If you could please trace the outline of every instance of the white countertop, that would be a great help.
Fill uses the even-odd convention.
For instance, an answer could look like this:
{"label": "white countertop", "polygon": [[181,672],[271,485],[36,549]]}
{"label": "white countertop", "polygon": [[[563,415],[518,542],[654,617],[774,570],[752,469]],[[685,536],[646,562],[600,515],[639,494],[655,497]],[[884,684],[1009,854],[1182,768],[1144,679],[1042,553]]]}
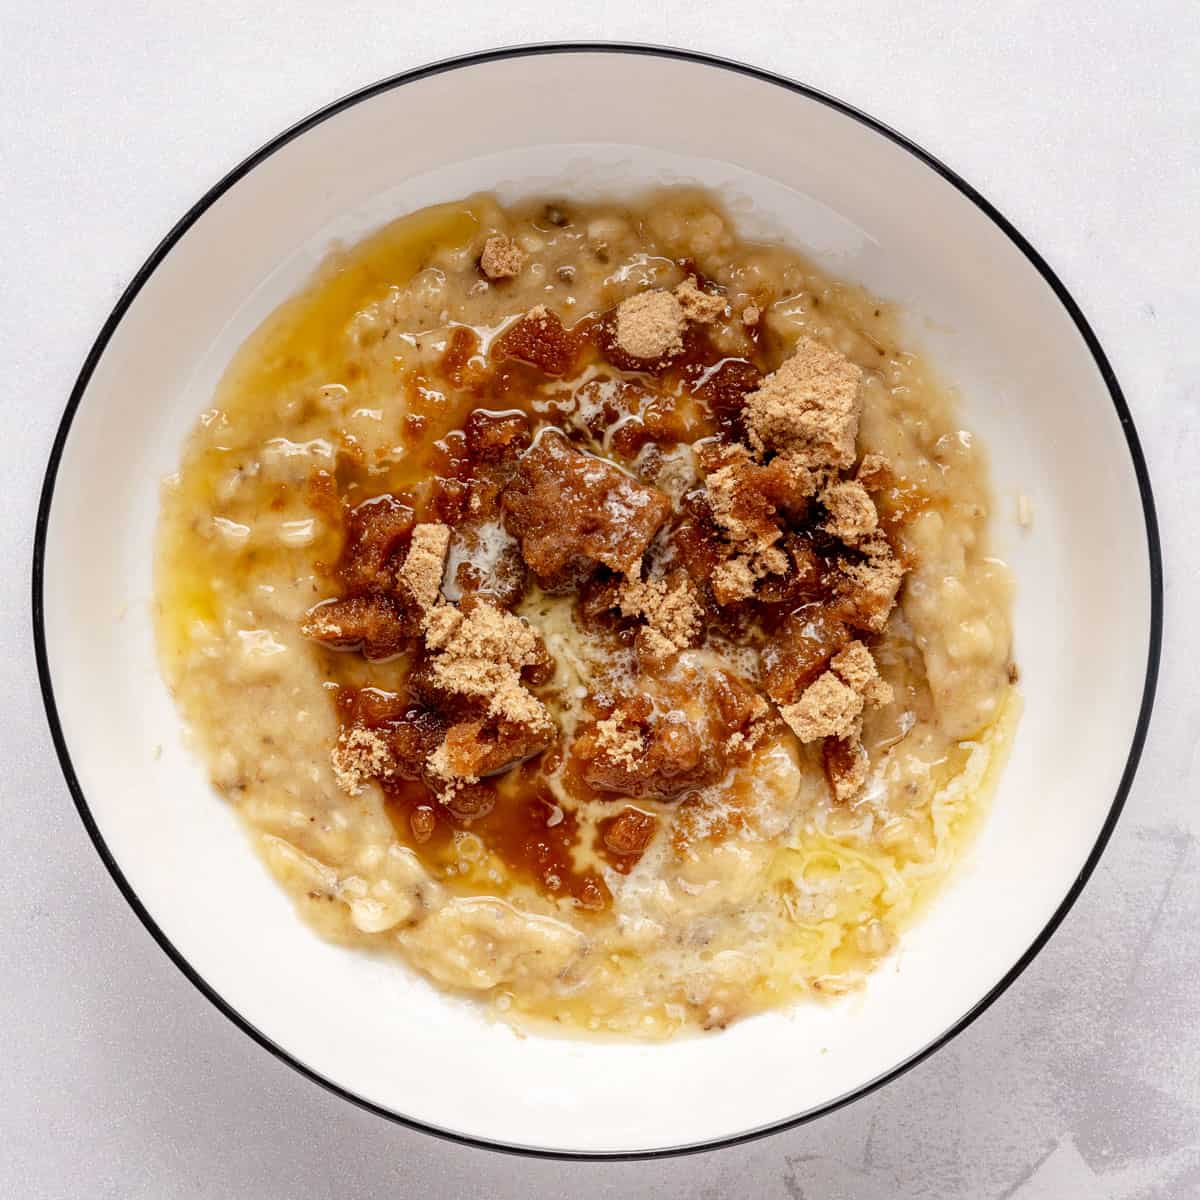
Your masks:
{"label": "white countertop", "polygon": [[[1192,509],[1200,503],[1200,156],[1200,7],[1188,0],[1003,4],[939,0],[901,6],[865,0],[818,6],[770,0],[735,8],[669,1],[573,6],[521,1],[433,6],[269,0],[225,5],[8,0],[0,14],[0,327],[9,464],[0,527],[3,837],[8,863],[0,883],[0,1196],[290,1199],[298,1197],[726,1197],[803,1200],[1162,1198],[1200,1195],[1200,851],[1198,704],[1200,700],[1200,542]],[[80,362],[120,290],[174,220],[227,169],[285,125],[360,84],[450,54],[526,41],[586,38],[675,43],[748,61],[825,89],[906,132],[984,192],[1039,248],[1081,304],[1114,363],[1142,437],[1157,494],[1167,565],[1167,629],[1158,704],[1142,767],[1117,833],[1090,885],[1042,955],[991,1009],[952,1044],[890,1086],[819,1122],[731,1150],[644,1164],[565,1164],[492,1155],[396,1127],[334,1098],[258,1048],[197,993],[150,939],[107,875],[75,814],[53,754],[34,674],[29,615],[29,567],[38,488],[54,430]]]}

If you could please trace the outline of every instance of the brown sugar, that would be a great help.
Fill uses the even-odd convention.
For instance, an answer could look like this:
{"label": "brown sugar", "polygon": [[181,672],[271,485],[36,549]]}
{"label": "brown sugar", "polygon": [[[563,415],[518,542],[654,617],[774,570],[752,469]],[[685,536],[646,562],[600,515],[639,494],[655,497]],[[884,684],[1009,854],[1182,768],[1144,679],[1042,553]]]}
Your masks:
{"label": "brown sugar", "polygon": [[872,632],[882,631],[895,604],[905,570],[880,530],[861,541],[857,548],[863,556],[858,560],[840,559],[834,583],[839,599],[839,610],[844,620],[852,626]]}
{"label": "brown sugar", "polygon": [[861,694],[868,704],[886,704],[892,699],[892,688],[880,677],[875,659],[863,642],[855,640],[849,643],[830,660],[830,668],[849,686]]}
{"label": "brown sugar", "polygon": [[869,764],[867,753],[860,740],[828,738],[822,748],[824,769],[835,804],[846,804],[860,792],[867,781]]}
{"label": "brown sugar", "polygon": [[615,315],[615,342],[620,351],[634,359],[652,361],[671,357],[683,351],[682,337],[687,320],[683,306],[673,293],[662,290],[640,292],[626,299],[617,307]]}
{"label": "brown sugar", "polygon": [[780,714],[802,743],[816,741],[827,737],[846,738],[858,737],[864,702],[863,697],[842,681],[831,671],[826,671],[804,691],[798,701],[780,707]]}
{"label": "brown sugar", "polygon": [[712,519],[726,544],[718,549],[724,557],[707,572],[711,593],[718,605],[726,606],[754,596],[759,582],[770,576],[792,576],[797,584],[803,583],[792,559],[779,543],[785,538],[784,522],[802,519],[808,513],[810,499],[821,484],[823,473],[804,467],[792,453],[778,454],[766,465],[755,462],[744,445],[705,448],[699,455],[702,464],[709,472],[705,481],[707,503]]}
{"label": "brown sugar", "polygon": [[805,688],[798,701],[780,706],[780,714],[802,743],[826,738],[823,754],[826,775],[835,801],[844,804],[860,791],[867,778],[867,755],[860,742],[862,714],[866,706],[889,703],[892,698],[892,688],[879,675],[877,663],[862,641],[848,641],[829,661],[828,669]]}
{"label": "brown sugar", "polygon": [[[320,653],[318,664],[332,679],[354,681],[337,692],[342,732],[331,758],[338,785],[351,793],[378,779],[397,835],[438,868],[457,829],[468,825],[507,869],[533,868],[548,895],[560,896],[576,849],[599,855],[613,871],[629,870],[663,828],[687,840],[688,812],[704,810],[704,836],[731,836],[743,794],[754,790],[754,757],[792,734],[821,746],[800,756],[801,770],[823,766],[834,801],[843,804],[862,791],[870,765],[862,741],[864,714],[892,697],[870,648],[896,602],[905,567],[890,543],[900,484],[882,455],[856,453],[861,371],[837,352],[807,339],[770,377],[761,372],[784,331],[766,330],[767,291],[725,295],[693,275],[673,290],[642,291],[603,316],[587,315],[570,328],[542,304],[504,325],[488,349],[470,329],[455,334],[411,406],[419,427],[404,435],[408,462],[379,451],[377,466],[327,475],[313,495],[346,536],[335,573],[344,595],[310,612],[303,631],[328,646],[404,660],[381,671]],[[559,672],[537,630],[512,610],[530,592],[538,612],[571,657]],[[501,261],[506,246],[489,238],[479,268],[494,280],[531,268]],[[536,589],[579,592],[573,603],[543,599]],[[347,507],[381,485],[397,493]],[[573,618],[585,637],[574,647],[563,623]],[[473,285],[495,299],[515,290]],[[719,340],[702,326],[722,322]]]}
{"label": "brown sugar", "polygon": [[560,376],[568,373],[574,365],[582,348],[583,338],[574,331],[566,331],[558,315],[543,305],[537,305],[508,327],[495,341],[492,350],[493,356],[501,359],[510,358],[531,364],[549,375]]}
{"label": "brown sugar", "polygon": [[515,540],[499,545],[499,536],[505,536],[503,530],[492,527],[484,530],[467,524],[459,526],[455,533],[455,539],[464,557],[459,561],[454,574],[454,582],[463,595],[478,594],[488,597],[501,607],[512,609],[521,599],[528,589],[528,571]]}
{"label": "brown sugar", "polygon": [[681,308],[686,320],[700,324],[711,323],[723,315],[726,310],[726,301],[724,297],[706,292],[699,288],[694,276],[690,276],[675,288],[673,293]]}
{"label": "brown sugar", "polygon": [[863,456],[856,473],[856,480],[869,490],[877,490],[889,484],[893,479],[893,473],[886,457],[879,453],[869,452]]}
{"label": "brown sugar", "polygon": [[337,573],[346,589],[355,592],[371,590],[390,591],[394,580],[391,564],[392,557],[414,525],[413,509],[388,494],[365,501],[350,511],[347,517],[345,543]]}
{"label": "brown sugar", "polygon": [[426,647],[432,650],[439,650],[444,648],[464,620],[461,611],[452,605],[444,604],[431,609],[426,615],[424,627]]}
{"label": "brown sugar", "polygon": [[392,597],[376,594],[369,594],[325,601],[310,609],[301,622],[301,633],[306,637],[341,650],[360,650],[366,658],[375,660],[388,658],[400,652],[417,632],[416,624],[411,614]]}
{"label": "brown sugar", "polygon": [[336,782],[341,789],[351,795],[359,794],[365,781],[389,773],[394,767],[394,761],[390,747],[385,737],[375,730],[359,727],[350,727],[340,735],[331,754],[331,763]]}
{"label": "brown sugar", "polygon": [[464,425],[464,433],[468,452],[473,461],[491,463],[508,461],[527,448],[531,440],[529,419],[523,412],[492,412],[476,408],[468,417]]}
{"label": "brown sugar", "polygon": [[414,605],[418,612],[424,614],[434,606],[439,597],[451,531],[446,524],[428,523],[414,526],[407,556],[398,573],[397,581],[402,595]]}
{"label": "brown sugar", "polygon": [[708,472],[705,483],[708,502],[715,521],[724,536],[742,549],[761,549],[776,542],[782,534],[781,519],[799,521],[807,514],[811,499],[820,488],[826,473],[808,468],[792,453],[777,454],[766,466],[754,461],[749,450],[736,444],[704,448],[698,455],[702,467]]}
{"label": "brown sugar", "polygon": [[658,827],[658,820],[654,815],[632,807],[627,807],[615,816],[599,823],[599,828],[604,848],[618,859],[614,864],[619,871],[628,871],[645,851],[654,837]]}
{"label": "brown sugar", "polygon": [[664,713],[644,712],[628,703],[616,709],[610,717],[581,732],[571,749],[581,776],[593,789],[639,798],[670,799],[688,788],[702,786],[719,777],[724,768],[720,755],[707,745],[696,728],[678,710]]}
{"label": "brown sugar", "polygon": [[543,663],[545,651],[539,635],[525,620],[480,599],[455,622],[447,637],[445,619],[438,615],[434,620],[438,637],[436,652],[428,662],[428,681],[433,690],[447,696],[486,701],[489,714],[517,722],[550,720],[545,707],[521,685],[521,669]]}
{"label": "brown sugar", "polygon": [[644,738],[641,730],[636,724],[626,724],[626,714],[618,708],[611,716],[597,722],[594,728],[595,743],[598,750],[612,763],[632,770],[636,768],[644,751]]}
{"label": "brown sugar", "polygon": [[543,434],[521,459],[514,477],[503,493],[502,504],[508,531],[519,540],[523,559],[545,587],[558,590],[577,584],[599,564],[626,575],[635,573],[652,538],[671,513],[671,500],[657,489],[640,484],[612,463],[574,449],[560,433]]}
{"label": "brown sugar", "polygon": [[781,575],[789,570],[792,564],[787,554],[778,546],[770,546],[763,550],[750,553],[735,554],[715,567],[710,578],[711,592],[718,605],[730,605],[753,596],[760,581],[772,575]]}
{"label": "brown sugar", "polygon": [[851,480],[832,483],[821,492],[820,499],[829,514],[823,526],[827,532],[849,544],[854,544],[875,531],[878,525],[878,515],[874,504],[862,483]]}
{"label": "brown sugar", "polygon": [[652,658],[661,662],[674,653],[695,644],[702,630],[702,612],[694,588],[686,574],[680,571],[667,580],[644,581],[636,580],[624,581],[617,600],[622,615],[643,617],[647,623],[646,634],[653,635],[646,639],[646,648]]}
{"label": "brown sugar", "polygon": [[850,641],[850,633],[830,607],[812,603],[790,614],[762,652],[762,676],[764,691],[780,705],[793,702],[828,666],[832,658]]}
{"label": "brown sugar", "polygon": [[[443,605],[432,612],[425,644],[434,651],[419,679],[419,687],[435,702],[474,708],[479,714],[452,726],[426,763],[432,786],[441,793],[502,769],[549,746],[555,734],[555,727],[547,707],[523,685],[522,670],[541,667],[549,660],[540,636],[522,619],[479,598],[464,612]],[[458,619],[442,616],[445,610],[458,613]]]}
{"label": "brown sugar", "polygon": [[485,275],[492,280],[511,278],[519,275],[524,265],[526,256],[514,240],[502,235],[493,235],[485,240],[480,260],[480,267]]}
{"label": "brown sugar", "polygon": [[755,485],[758,469],[743,448],[737,447],[735,452],[727,456],[726,464],[709,474],[705,482],[709,505],[717,525],[729,540],[752,549],[762,549],[776,542],[783,534],[777,519],[775,504],[763,490]]}
{"label": "brown sugar", "polygon": [[815,340],[802,337],[791,356],[746,399],[745,416],[753,448],[761,453],[767,450],[792,451],[805,466],[846,468],[853,464],[861,404],[860,387],[863,372],[845,356]]}
{"label": "brown sugar", "polygon": [[426,763],[426,769],[439,792],[456,791],[463,786],[505,769],[547,748],[553,738],[553,726],[548,723],[542,724],[493,719],[459,722],[448,729],[441,744],[431,753]]}

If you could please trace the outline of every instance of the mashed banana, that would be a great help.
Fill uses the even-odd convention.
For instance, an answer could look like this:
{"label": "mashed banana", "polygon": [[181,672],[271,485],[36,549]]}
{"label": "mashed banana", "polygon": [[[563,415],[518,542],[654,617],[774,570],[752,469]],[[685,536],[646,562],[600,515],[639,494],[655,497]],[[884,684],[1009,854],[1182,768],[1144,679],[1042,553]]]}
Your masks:
{"label": "mashed banana", "polygon": [[[674,189],[627,206],[532,202],[507,210],[485,195],[409,215],[329,261],[304,293],[282,306],[242,347],[163,490],[155,604],[163,671],[214,780],[303,916],[327,938],[391,950],[442,986],[479,997],[499,1013],[585,1030],[658,1037],[689,1027],[715,1028],[769,1006],[858,987],[961,857],[1003,757],[1020,706],[1010,681],[1010,574],[987,550],[990,503],[983,454],[924,361],[900,344],[895,312],[859,288],[826,277],[792,249],[743,241],[711,195]],[[444,650],[465,618],[520,644],[501,679],[510,711],[480,715],[469,658],[454,695],[427,698],[451,677]],[[824,620],[841,638],[807,676],[795,668]],[[597,504],[627,523],[606,528],[586,514]],[[795,591],[803,563],[817,572],[812,593]],[[828,737],[816,701],[840,705]],[[780,505],[746,509],[746,487]],[[424,767],[440,754],[442,783]],[[490,617],[470,616],[482,594]]]}

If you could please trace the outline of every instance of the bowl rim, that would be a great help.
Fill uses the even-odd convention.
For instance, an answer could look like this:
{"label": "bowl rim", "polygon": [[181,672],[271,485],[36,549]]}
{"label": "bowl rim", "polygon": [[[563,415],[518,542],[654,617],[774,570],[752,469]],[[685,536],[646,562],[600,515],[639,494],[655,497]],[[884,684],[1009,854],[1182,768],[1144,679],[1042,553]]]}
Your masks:
{"label": "bowl rim", "polygon": [[[461,1145],[527,1157],[571,1161],[623,1161],[664,1158],[731,1147],[795,1127],[842,1108],[894,1080],[950,1042],[1006,991],[1041,951],[1082,892],[1109,841],[1133,783],[1149,727],[1157,685],[1163,630],[1163,561],[1156,511],[1147,465],[1129,408],[1113,369],[1089,323],[1061,279],[1019,230],[970,184],[938,158],[900,132],[854,106],[806,84],[745,63],[688,49],[641,43],[584,40],[513,45],[445,58],[378,80],[326,104],[272,138],[230,170],[179,219],[135,273],[102,326],[76,378],[52,444],[39,500],[34,533],[31,610],[36,661],[41,693],[56,755],[78,814],[98,854],[123,897],[159,946],[200,993],[245,1034],[301,1075],[346,1101],[395,1123]],[[999,228],[1044,279],[1077,328],[1109,392],[1129,450],[1142,505],[1147,545],[1150,591],[1150,627],[1146,670],[1136,726],[1122,774],[1106,819],[1077,877],[1043,929],[1003,977],[953,1024],[912,1055],[853,1090],[806,1111],[754,1129],[696,1143],[637,1151],[567,1151],[496,1141],[432,1125],[370,1101],[308,1067],[246,1019],[205,981],[163,932],[131,886],[105,842],[75,772],[56,705],[48,658],[44,617],[44,569],[47,534],[58,470],[70,428],[95,370],[124,315],[146,282],[192,225],[225,193],[279,149],[344,110],[411,82],[463,68],[506,59],[573,53],[655,56],[740,74],[806,97],[864,125],[914,156],[970,201]]]}

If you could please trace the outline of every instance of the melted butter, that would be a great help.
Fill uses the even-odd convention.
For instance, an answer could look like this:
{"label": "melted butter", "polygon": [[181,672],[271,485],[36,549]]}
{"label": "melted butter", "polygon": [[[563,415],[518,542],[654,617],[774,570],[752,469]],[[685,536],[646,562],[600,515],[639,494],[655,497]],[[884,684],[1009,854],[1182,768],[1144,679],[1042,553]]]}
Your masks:
{"label": "melted butter", "polygon": [[[350,248],[335,252],[323,263],[303,291],[271,313],[240,348],[219,383],[212,407],[200,424],[210,435],[185,458],[184,469],[166,485],[157,568],[156,605],[161,652],[167,663],[181,663],[197,639],[219,634],[223,612],[222,593],[239,594],[250,574],[269,569],[268,551],[257,548],[249,554],[219,538],[207,514],[222,511],[221,484],[252,461],[262,439],[280,432],[277,403],[291,395],[329,385],[345,386],[361,373],[356,363],[360,351],[347,332],[355,316],[409,281],[426,265],[432,252],[460,250],[472,241],[480,225],[479,217],[468,204],[446,204],[397,219]],[[327,536],[316,547],[332,560],[337,550]],[[287,551],[277,554],[286,567]]]}
{"label": "melted butter", "polygon": [[432,248],[455,249],[468,245],[479,229],[479,219],[470,208],[457,203],[429,208],[390,223],[351,248],[331,255],[302,293],[278,308],[254,333],[235,358],[219,392],[218,407],[271,392],[314,373],[329,375],[329,382],[343,381],[353,348],[347,344],[347,330],[354,316],[408,281],[427,264]]}

